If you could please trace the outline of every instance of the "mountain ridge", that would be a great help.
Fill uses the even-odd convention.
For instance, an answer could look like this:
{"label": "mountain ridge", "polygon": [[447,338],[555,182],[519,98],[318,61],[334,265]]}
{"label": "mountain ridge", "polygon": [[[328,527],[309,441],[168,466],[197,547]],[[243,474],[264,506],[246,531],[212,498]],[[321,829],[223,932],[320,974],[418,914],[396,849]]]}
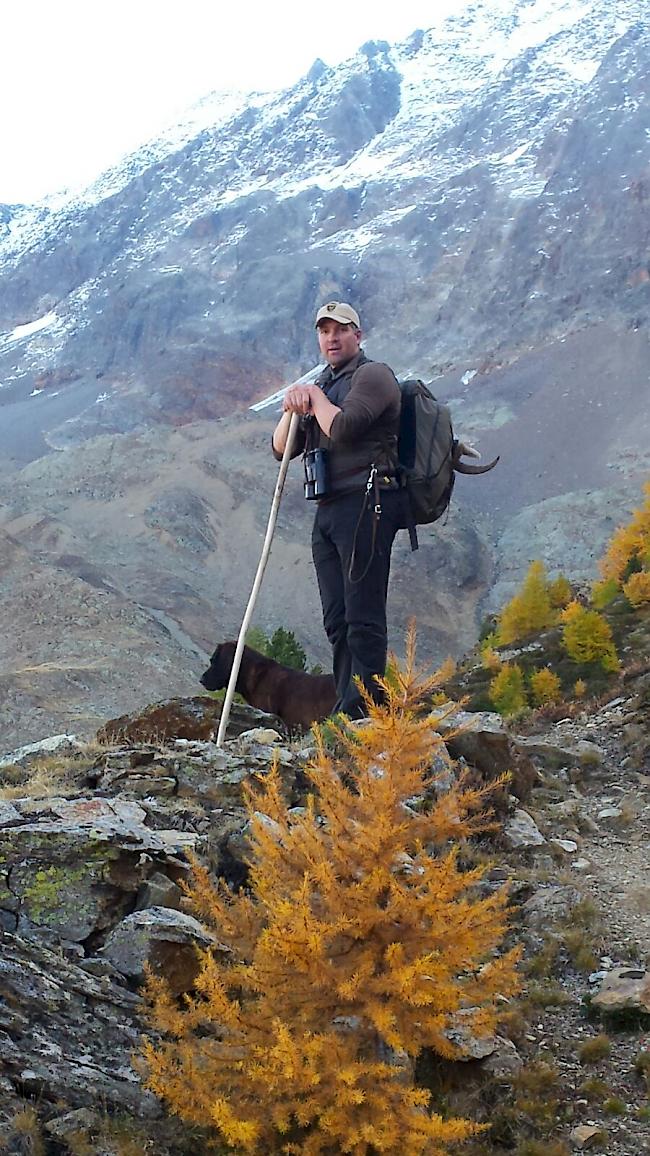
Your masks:
{"label": "mountain ridge", "polygon": [[[244,576],[254,571],[274,481],[268,412],[254,417],[248,408],[310,369],[317,355],[312,320],[315,307],[332,296],[355,301],[367,326],[366,352],[403,375],[424,377],[451,407],[459,434],[473,437],[486,457],[501,453],[499,469],[480,481],[459,480],[448,525],[436,528],[418,557],[398,546],[391,640],[403,639],[408,606],[421,606],[422,642],[433,660],[466,649],[483,615],[511,593],[534,554],[561,563],[569,543],[573,578],[587,578],[618,514],[623,521],[647,476],[649,354],[650,40],[640,0],[477,5],[433,30],[417,32],[397,46],[370,42],[339,67],[315,66],[289,91],[231,99],[216,130],[205,123],[136,154],[87,194],[56,210],[30,210],[33,229],[0,242],[0,528],[30,553],[36,570],[62,557],[127,600],[102,594],[111,653],[104,677],[108,713],[118,713],[119,637],[126,684],[136,687],[140,645],[163,636],[151,608],[203,652],[238,629]],[[293,468],[283,502],[283,522],[265,584],[262,626],[294,625],[314,660],[327,660],[308,556],[308,515]],[[53,645],[61,661],[78,661],[78,643],[30,619],[29,577],[18,563],[4,580],[31,666],[45,661]],[[185,688],[197,677],[197,653],[175,642],[168,665],[149,664],[142,700],[166,693],[171,665]],[[7,725],[19,739],[40,736],[29,713],[40,692],[35,684],[17,700]],[[25,663],[8,643],[2,677],[12,686]],[[56,700],[43,693],[55,723]],[[96,696],[82,689],[89,712]]]}

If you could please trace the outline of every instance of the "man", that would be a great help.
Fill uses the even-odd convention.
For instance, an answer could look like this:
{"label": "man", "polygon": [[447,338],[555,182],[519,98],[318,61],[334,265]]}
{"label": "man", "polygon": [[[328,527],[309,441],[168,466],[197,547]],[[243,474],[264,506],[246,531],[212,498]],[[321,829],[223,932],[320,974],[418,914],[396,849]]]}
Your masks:
{"label": "man", "polygon": [[332,647],[334,676],[338,698],[333,712],[343,712],[352,719],[365,715],[363,701],[354,680],[356,675],[377,702],[382,698],[374,676],[384,674],[387,654],[386,604],[391,550],[395,534],[402,524],[402,495],[395,477],[400,406],[400,388],[390,367],[367,360],[361,348],[362,335],[358,313],[346,302],[329,302],[317,311],[316,326],[321,353],[328,364],[315,385],[294,385],[285,393],[282,416],[273,434],[273,450],[277,460],[283,455],[292,414],[302,415],[291,457],[307,450],[325,450],[329,476],[326,494],[318,500],[312,534],[312,551],[322,606],[324,628]]}

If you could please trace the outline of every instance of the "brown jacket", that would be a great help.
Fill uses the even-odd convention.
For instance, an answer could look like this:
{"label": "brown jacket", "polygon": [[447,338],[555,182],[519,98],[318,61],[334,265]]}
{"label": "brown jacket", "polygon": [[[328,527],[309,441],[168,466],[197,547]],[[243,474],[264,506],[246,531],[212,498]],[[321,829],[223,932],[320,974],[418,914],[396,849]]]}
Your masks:
{"label": "brown jacket", "polygon": [[[324,435],[313,416],[302,417],[291,457],[296,457],[307,449],[322,448],[329,450],[330,484],[331,494],[340,494],[365,486],[371,465],[377,466],[380,477],[394,473],[397,463],[397,443],[401,398],[399,385],[391,369],[385,364],[371,361],[361,352],[337,370],[327,367],[316,382],[326,394],[329,400],[341,410],[333,419],[329,436]],[[282,455],[274,451],[278,461]]]}

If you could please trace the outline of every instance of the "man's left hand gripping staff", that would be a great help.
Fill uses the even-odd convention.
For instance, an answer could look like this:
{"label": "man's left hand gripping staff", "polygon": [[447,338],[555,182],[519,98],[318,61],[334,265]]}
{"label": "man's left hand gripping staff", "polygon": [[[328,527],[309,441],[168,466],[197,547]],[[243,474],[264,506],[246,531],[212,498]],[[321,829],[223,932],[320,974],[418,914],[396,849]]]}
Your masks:
{"label": "man's left hand gripping staff", "polygon": [[296,385],[289,388],[284,395],[283,404],[284,413],[297,413],[301,415],[313,414],[318,424],[325,435],[329,435],[334,417],[340,412],[340,408],[331,403],[324,392],[316,385]]}
{"label": "man's left hand gripping staff", "polygon": [[297,413],[301,415],[305,415],[312,412],[312,396],[314,391],[322,395],[322,391],[318,386],[310,385],[295,385],[288,388],[283,399],[283,411],[291,413]]}

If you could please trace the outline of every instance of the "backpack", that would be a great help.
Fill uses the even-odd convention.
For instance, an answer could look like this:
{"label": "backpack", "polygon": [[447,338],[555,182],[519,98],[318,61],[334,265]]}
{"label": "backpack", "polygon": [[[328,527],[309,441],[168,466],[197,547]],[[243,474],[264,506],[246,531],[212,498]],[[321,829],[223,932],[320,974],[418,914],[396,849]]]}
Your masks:
{"label": "backpack", "polygon": [[437,400],[421,380],[400,381],[401,406],[398,436],[398,476],[406,498],[405,527],[409,532],[412,551],[418,549],[416,526],[431,523],[439,519],[448,508],[454,485],[456,472],[471,474],[484,473],[494,468],[500,458],[481,466],[464,463],[460,460],[463,454],[473,453],[454,436],[450,412],[447,406]]}

